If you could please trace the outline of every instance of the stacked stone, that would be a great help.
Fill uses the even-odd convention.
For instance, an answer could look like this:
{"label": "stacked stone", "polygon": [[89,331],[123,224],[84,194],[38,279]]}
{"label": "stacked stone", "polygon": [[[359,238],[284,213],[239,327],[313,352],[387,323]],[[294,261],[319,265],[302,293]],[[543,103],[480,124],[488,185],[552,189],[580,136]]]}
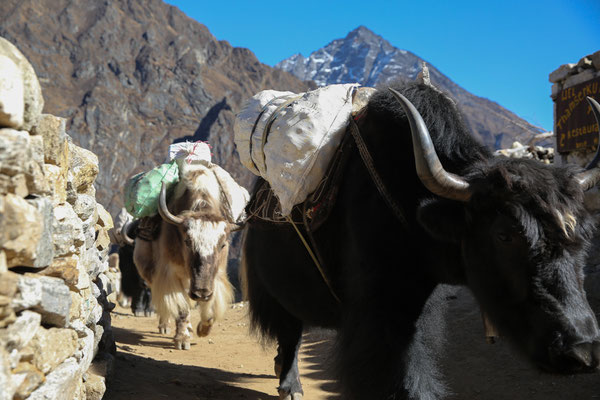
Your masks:
{"label": "stacked stone", "polygon": [[526,146],[517,141],[515,141],[510,149],[501,149],[496,151],[494,155],[500,155],[511,158],[523,158],[534,159],[547,164],[553,163],[554,159],[554,147],[549,147],[533,145]]}
{"label": "stacked stone", "polygon": [[107,232],[113,225],[111,217],[95,199],[94,182],[98,173],[98,158],[92,153],[73,144],[66,132],[64,119],[42,113],[44,102],[37,77],[32,67],[15,46],[0,37],[0,400],[23,399],[101,399],[106,388],[105,379],[109,374],[115,349],[110,323],[111,304],[106,297],[111,291],[114,278],[108,270],[108,253],[110,242]]}

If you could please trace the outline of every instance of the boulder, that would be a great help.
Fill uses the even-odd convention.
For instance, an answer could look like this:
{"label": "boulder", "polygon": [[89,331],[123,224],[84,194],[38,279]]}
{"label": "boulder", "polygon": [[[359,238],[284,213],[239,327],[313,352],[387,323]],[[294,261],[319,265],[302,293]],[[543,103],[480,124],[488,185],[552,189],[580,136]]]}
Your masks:
{"label": "boulder", "polygon": [[23,126],[24,118],[24,88],[22,72],[14,61],[0,53],[0,127],[5,127],[18,129]]}
{"label": "boulder", "polygon": [[31,342],[40,328],[41,319],[41,315],[35,312],[24,310],[17,318],[14,323],[5,329],[0,330],[0,346],[10,352],[14,350],[20,350]]}
{"label": "boulder", "polygon": [[13,381],[18,381],[19,383],[15,395],[14,400],[24,400],[45,381],[45,375],[33,365],[27,362],[21,362],[16,368],[12,370],[13,377]]}
{"label": "boulder", "polygon": [[69,314],[71,303],[71,298],[69,289],[61,279],[51,277],[39,276],[27,274],[23,276],[19,276],[17,283],[17,293],[12,302],[12,306],[17,311],[29,309],[41,313],[43,324],[59,327],[63,327],[67,325],[69,321]]}
{"label": "boulder", "polygon": [[28,400],[46,400],[50,399],[57,400],[74,400],[77,396],[81,381],[81,375],[80,368],[77,362],[74,358],[69,358],[46,376],[45,382],[28,397]]}
{"label": "boulder", "polygon": [[20,71],[22,76],[23,96],[23,114],[22,123],[15,128],[30,131],[37,124],[41,115],[44,105],[44,100],[42,94],[40,85],[36,74],[33,68],[29,62],[15,46],[4,38],[0,37],[0,55],[9,59],[17,66]]}
{"label": "boulder", "polygon": [[10,194],[4,196],[0,196],[0,247],[6,254],[8,267],[21,266],[35,267],[39,266],[40,262],[36,260],[37,254],[39,248],[45,248],[44,244],[40,244],[40,240],[46,240],[47,238],[42,237],[43,232],[47,231],[44,226],[45,218],[36,207],[20,197]]}
{"label": "boulder", "polygon": [[52,328],[48,329],[40,328],[32,339],[29,346],[33,354],[32,364],[41,371],[46,374],[53,370],[67,359],[75,354],[79,346],[77,333],[72,329]]}
{"label": "boulder", "polygon": [[81,248],[85,242],[85,236],[83,230],[82,222],[74,211],[72,206],[68,203],[64,203],[54,208],[55,223],[53,241],[54,241],[55,255],[59,257],[69,256],[75,254],[80,254]]}
{"label": "boulder", "polygon": [[71,156],[70,165],[70,170],[72,174],[72,178],[70,181],[73,190],[77,193],[91,194],[90,189],[92,188],[99,171],[98,164],[98,157],[90,151],[72,144],[70,144],[69,151]]}

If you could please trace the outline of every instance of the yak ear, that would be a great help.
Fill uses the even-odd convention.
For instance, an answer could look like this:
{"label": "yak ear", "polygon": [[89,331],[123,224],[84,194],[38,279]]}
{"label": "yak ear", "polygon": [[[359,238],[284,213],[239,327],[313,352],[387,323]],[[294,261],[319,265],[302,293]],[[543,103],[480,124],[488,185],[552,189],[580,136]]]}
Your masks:
{"label": "yak ear", "polygon": [[425,230],[436,239],[442,241],[456,243],[460,242],[465,232],[466,220],[466,214],[464,204],[460,202],[443,199],[430,199],[421,203],[417,211],[417,217],[418,221]]}

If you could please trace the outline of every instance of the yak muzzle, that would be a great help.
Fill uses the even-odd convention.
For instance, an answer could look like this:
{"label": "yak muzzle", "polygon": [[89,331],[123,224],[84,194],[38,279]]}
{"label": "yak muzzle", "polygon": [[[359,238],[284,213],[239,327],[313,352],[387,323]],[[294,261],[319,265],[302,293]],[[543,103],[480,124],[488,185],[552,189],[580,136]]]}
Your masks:
{"label": "yak muzzle", "polygon": [[198,289],[196,290],[190,290],[190,291],[189,295],[192,300],[197,301],[209,301],[214,293],[211,290],[207,289]]}
{"label": "yak muzzle", "polygon": [[568,374],[575,373],[597,372],[599,370],[600,362],[600,341],[596,341],[592,342],[585,342],[574,345],[562,352],[555,352],[551,350],[550,361],[550,365],[546,367],[549,370]]}

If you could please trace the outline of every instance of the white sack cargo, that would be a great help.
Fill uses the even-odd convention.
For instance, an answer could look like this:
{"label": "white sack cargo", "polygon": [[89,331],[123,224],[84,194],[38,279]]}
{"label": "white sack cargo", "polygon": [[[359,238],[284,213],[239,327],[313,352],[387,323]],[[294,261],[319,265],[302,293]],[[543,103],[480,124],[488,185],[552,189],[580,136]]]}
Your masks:
{"label": "white sack cargo", "polygon": [[242,164],[255,174],[267,180],[280,202],[282,214],[289,215],[293,206],[302,203],[324,177],[328,164],[341,141],[352,110],[352,93],[360,85],[354,84],[326,86],[309,92],[299,94],[269,90],[262,91],[247,101],[242,110],[237,116],[234,125],[235,141]]}

